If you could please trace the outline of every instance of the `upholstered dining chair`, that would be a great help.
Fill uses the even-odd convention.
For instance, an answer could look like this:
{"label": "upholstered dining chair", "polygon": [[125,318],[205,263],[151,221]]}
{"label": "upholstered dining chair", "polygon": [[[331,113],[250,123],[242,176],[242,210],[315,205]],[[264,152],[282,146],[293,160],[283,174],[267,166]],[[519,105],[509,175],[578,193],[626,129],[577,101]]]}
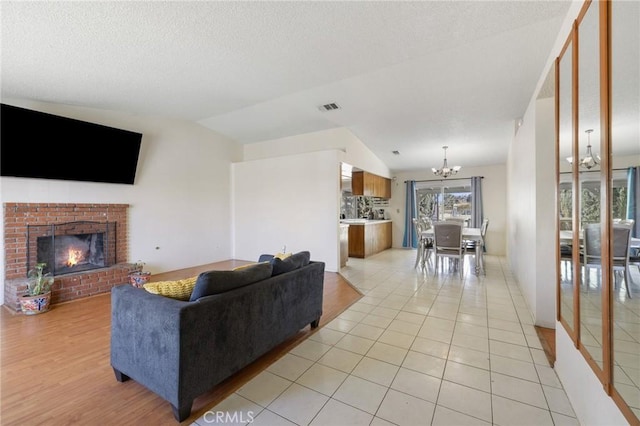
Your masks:
{"label": "upholstered dining chair", "polygon": [[629,260],[629,264],[632,266],[635,265],[638,269],[639,273],[640,271],[640,248],[630,248]]}
{"label": "upholstered dining chair", "polygon": [[626,224],[613,225],[613,235],[614,239],[613,246],[613,257],[612,257],[614,273],[617,272],[624,276],[626,291],[628,297],[631,298],[631,286],[632,284],[630,268],[630,249],[632,228],[632,224]]}
{"label": "upholstered dining chair", "polygon": [[439,262],[439,258],[448,258],[454,261],[453,264],[458,268],[461,280],[462,279],[464,266],[463,263],[466,250],[462,240],[462,224],[448,221],[443,222],[437,222],[433,224],[434,232],[434,240],[435,270],[434,274],[438,272]]}
{"label": "upholstered dining chair", "polygon": [[445,222],[449,222],[460,223],[463,227],[466,226],[467,222],[467,220],[463,218],[457,217],[449,217],[444,220]]}
{"label": "upholstered dining chair", "polygon": [[584,270],[584,280],[587,291],[590,287],[590,276],[591,269],[601,269],[602,265],[601,248],[601,228],[599,223],[598,223],[584,225],[583,243],[581,253],[581,260]]}
{"label": "upholstered dining chair", "polygon": [[613,219],[614,226],[615,225],[625,225],[632,226],[635,224],[635,220],[633,219]]}
{"label": "upholstered dining chair", "polygon": [[[614,275],[614,288],[617,287],[617,275],[622,275],[624,278],[627,296],[631,298],[631,292],[630,287],[632,282],[630,275],[630,255],[629,251],[631,238],[631,227],[627,225],[614,224],[613,229],[613,249],[612,264]],[[592,268],[601,268],[601,231],[600,224],[587,224],[584,228],[583,251],[583,265],[585,269],[585,280],[588,290],[589,286],[589,273]]]}

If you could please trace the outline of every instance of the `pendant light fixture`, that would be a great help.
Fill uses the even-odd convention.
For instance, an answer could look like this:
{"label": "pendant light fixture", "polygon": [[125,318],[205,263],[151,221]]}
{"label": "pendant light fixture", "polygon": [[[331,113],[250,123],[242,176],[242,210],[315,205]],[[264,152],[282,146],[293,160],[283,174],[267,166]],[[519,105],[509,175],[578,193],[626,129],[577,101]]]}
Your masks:
{"label": "pendant light fixture", "polygon": [[[590,141],[590,134],[595,130],[591,129],[584,130],[587,135],[588,142],[587,147],[587,152],[585,157],[579,159],[579,166],[585,168],[589,170],[599,164],[601,160],[599,155],[597,154],[594,155],[592,152],[592,147]],[[573,157],[568,157],[567,160],[570,164],[573,162]]]}
{"label": "pendant light fixture", "polygon": [[438,176],[445,178],[449,177],[449,176],[457,174],[457,172],[462,168],[459,166],[455,166],[451,168],[447,165],[446,151],[448,148],[448,146],[443,146],[444,152],[444,161],[442,166],[440,169],[432,168],[433,173]]}

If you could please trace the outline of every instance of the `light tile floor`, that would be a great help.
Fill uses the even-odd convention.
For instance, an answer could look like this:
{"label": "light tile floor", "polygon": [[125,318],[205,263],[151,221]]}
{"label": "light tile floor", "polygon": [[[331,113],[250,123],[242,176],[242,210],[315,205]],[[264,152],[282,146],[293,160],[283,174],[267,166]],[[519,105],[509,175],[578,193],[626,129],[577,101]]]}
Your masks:
{"label": "light tile floor", "polygon": [[341,273],[365,295],[337,318],[322,328],[205,414],[194,424],[311,425],[503,425],[579,425],[571,405],[554,371],[549,365],[533,325],[532,317],[523,297],[503,258],[486,256],[486,276],[477,277],[469,272],[473,266],[472,258],[466,261],[464,279],[454,272],[435,275],[429,270],[414,269],[415,250],[391,249],[366,259],[351,259]]}

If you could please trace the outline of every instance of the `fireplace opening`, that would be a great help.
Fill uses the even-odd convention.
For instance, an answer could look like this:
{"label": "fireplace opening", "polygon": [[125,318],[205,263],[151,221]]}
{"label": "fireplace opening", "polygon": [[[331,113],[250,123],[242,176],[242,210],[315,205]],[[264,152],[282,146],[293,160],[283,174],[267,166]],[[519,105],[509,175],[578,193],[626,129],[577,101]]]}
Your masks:
{"label": "fireplace opening", "polygon": [[45,225],[29,225],[28,230],[29,240],[28,257],[28,270],[33,269],[37,263],[45,263],[44,272],[50,272],[55,276],[107,267],[115,264],[115,256],[116,226],[115,222],[69,222],[69,223]]}
{"label": "fireplace opening", "polygon": [[57,276],[59,275],[105,267],[104,248],[104,233],[93,233],[91,234],[81,234],[69,236],[59,236],[55,238],[45,237],[39,237],[37,241],[37,254],[38,262],[45,262],[48,266],[53,258],[53,270]]}

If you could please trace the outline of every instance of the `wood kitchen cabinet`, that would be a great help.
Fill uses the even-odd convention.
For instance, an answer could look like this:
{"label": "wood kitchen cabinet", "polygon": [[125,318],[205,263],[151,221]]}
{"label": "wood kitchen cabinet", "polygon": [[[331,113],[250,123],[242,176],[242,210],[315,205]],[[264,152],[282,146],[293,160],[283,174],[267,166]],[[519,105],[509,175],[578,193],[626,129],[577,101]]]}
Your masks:
{"label": "wood kitchen cabinet", "polygon": [[367,221],[366,223],[356,224],[350,224],[348,234],[349,257],[364,258],[382,251],[391,248],[392,244],[392,221]]}
{"label": "wood kitchen cabinet", "polygon": [[354,171],[352,174],[352,191],[353,195],[358,195],[371,196],[383,198],[391,198],[391,180],[368,172],[360,171]]}
{"label": "wood kitchen cabinet", "polygon": [[352,174],[352,194],[355,195],[364,195],[364,172],[358,171],[360,172],[353,171]]}

